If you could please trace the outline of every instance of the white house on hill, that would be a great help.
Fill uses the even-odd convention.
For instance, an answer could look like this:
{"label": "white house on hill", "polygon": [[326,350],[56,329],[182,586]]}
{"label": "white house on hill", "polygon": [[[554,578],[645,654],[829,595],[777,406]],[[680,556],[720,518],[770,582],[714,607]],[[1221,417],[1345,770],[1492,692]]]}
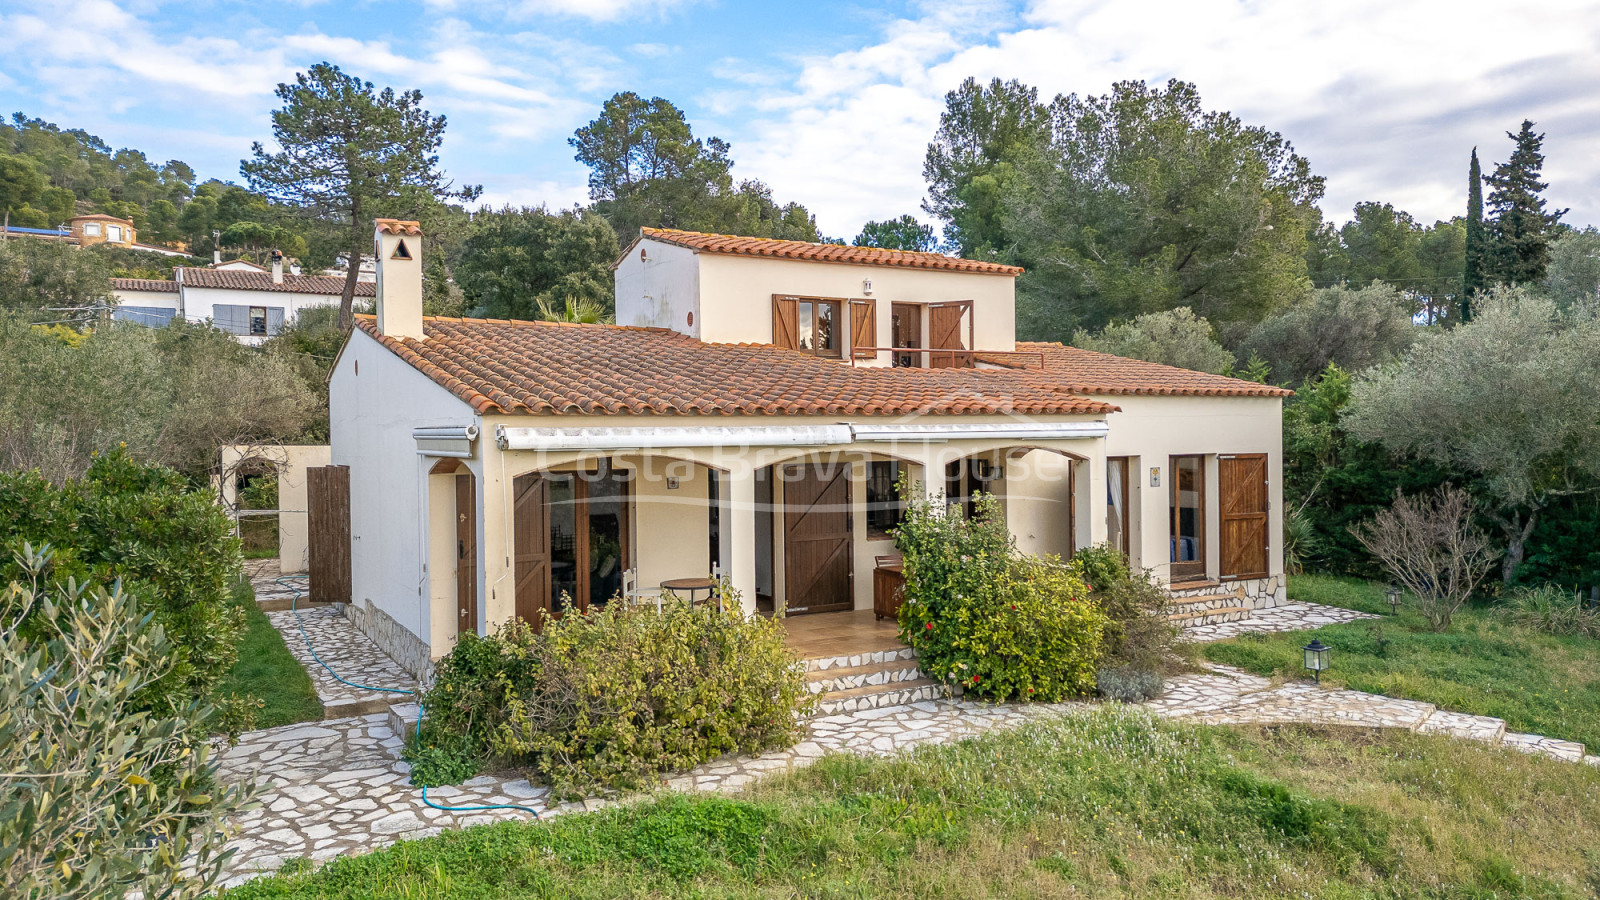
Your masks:
{"label": "white house on hill", "polygon": [[[344,287],[345,277],[285,274],[281,260],[267,270],[241,260],[209,268],[182,267],[175,269],[174,281],[112,278],[113,293],[117,303],[113,317],[155,326],[164,325],[175,316],[190,321],[209,321],[248,344],[258,344],[277,334],[307,307],[338,305]],[[357,282],[355,294],[356,298],[373,298],[377,291],[373,282]]]}

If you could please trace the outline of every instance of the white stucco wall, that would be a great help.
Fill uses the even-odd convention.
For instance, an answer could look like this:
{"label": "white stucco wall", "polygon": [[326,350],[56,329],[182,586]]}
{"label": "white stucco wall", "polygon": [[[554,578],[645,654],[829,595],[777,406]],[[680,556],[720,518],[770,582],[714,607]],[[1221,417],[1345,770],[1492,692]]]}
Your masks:
{"label": "white stucco wall", "polygon": [[696,252],[656,241],[641,240],[619,264],[615,270],[614,292],[616,305],[616,322],[620,325],[667,328],[695,337],[700,337],[699,292],[700,278]]}
{"label": "white stucco wall", "polygon": [[[337,305],[340,301],[339,295],[301,294],[284,292],[203,288],[185,285],[181,288],[183,312],[188,321],[194,322],[212,319],[216,305],[254,306],[283,309],[285,325],[294,322],[299,312],[309,307]],[[239,335],[240,342],[252,345],[262,343],[265,339],[258,336]]]}
{"label": "white stucco wall", "polygon": [[117,305],[124,305],[138,307],[173,310],[179,309],[179,296],[178,292],[144,291],[113,289],[113,296]]}
{"label": "white stucco wall", "polygon": [[[427,596],[431,593],[425,563],[429,555],[425,526],[429,519],[428,470],[437,460],[417,455],[412,429],[427,426],[467,426],[476,421],[472,409],[360,330],[353,331],[330,378],[330,404],[332,464],[350,466],[352,552],[352,601],[357,604],[369,601],[418,637],[430,636],[434,631]],[[449,648],[434,644],[436,653]],[[478,468],[476,461],[466,460],[471,468]]]}

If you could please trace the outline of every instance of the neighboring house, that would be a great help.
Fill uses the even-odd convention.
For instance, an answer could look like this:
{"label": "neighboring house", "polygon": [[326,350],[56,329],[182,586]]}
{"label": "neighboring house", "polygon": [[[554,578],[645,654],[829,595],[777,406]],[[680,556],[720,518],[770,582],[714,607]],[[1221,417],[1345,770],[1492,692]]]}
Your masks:
{"label": "neighboring house", "polygon": [[0,239],[22,237],[60,241],[77,246],[88,246],[106,244],[170,256],[186,256],[184,252],[161,246],[139,243],[135,224],[130,220],[103,214],[93,214],[73,217],[59,228],[47,229],[0,226]]}
{"label": "neighboring house", "polygon": [[[174,315],[191,322],[209,320],[217,327],[236,335],[243,344],[258,344],[277,334],[307,307],[338,305],[344,286],[344,277],[285,274],[280,260],[268,272],[249,263],[225,268],[180,267],[174,270],[175,281],[115,278],[111,282],[118,305],[112,317],[152,325],[165,325]],[[355,295],[358,299],[375,297],[375,283],[357,282]]]}
{"label": "neighboring house", "polygon": [[631,586],[647,592],[665,580],[719,573],[738,591],[747,612],[826,613],[871,608],[874,559],[895,552],[890,535],[902,507],[892,487],[898,478],[964,507],[978,489],[995,495],[1022,550],[1060,554],[1108,540],[1164,580],[1228,591],[1253,607],[1282,603],[1281,389],[1064,347],[1014,341],[1014,267],[938,255],[646,229],[616,264],[616,326],[423,317],[422,236],[418,223],[379,219],[377,315],[360,316],[330,375],[332,478],[348,480],[352,619],[392,655],[420,674],[464,632],[485,633],[512,618],[598,607]]}

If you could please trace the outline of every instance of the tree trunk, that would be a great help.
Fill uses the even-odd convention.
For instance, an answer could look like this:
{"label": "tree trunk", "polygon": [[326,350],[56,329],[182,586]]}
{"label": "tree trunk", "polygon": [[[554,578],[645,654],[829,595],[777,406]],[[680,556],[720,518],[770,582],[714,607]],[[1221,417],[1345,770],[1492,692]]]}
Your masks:
{"label": "tree trunk", "polygon": [[359,280],[362,250],[366,236],[359,204],[352,209],[352,227],[350,241],[347,250],[347,272],[341,296],[339,321],[340,331],[349,332],[353,327],[353,300],[356,287]]}
{"label": "tree trunk", "polygon": [[1504,583],[1510,585],[1525,556],[1525,545],[1536,523],[1538,511],[1536,509],[1529,512],[1525,522],[1518,513],[1508,517],[1495,516],[1496,520],[1501,526],[1507,537],[1507,548],[1502,563],[1502,578]]}

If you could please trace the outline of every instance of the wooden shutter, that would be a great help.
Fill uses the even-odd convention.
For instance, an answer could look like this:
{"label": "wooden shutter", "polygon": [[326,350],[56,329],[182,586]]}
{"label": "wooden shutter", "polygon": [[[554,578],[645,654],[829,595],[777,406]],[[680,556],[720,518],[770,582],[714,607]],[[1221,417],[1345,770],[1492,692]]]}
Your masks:
{"label": "wooden shutter", "polygon": [[[928,305],[929,323],[929,347],[934,350],[953,349],[966,349],[961,333],[963,313],[969,307],[964,302]],[[929,354],[931,368],[966,367],[971,365],[970,355],[964,354],[942,354],[936,352]]]}
{"label": "wooden shutter", "polygon": [[542,612],[550,609],[550,569],[549,484],[539,473],[528,473],[513,480],[514,603],[516,616],[542,628],[543,618]]}
{"label": "wooden shutter", "polygon": [[877,347],[875,299],[858,299],[849,301],[852,356],[859,358],[876,358],[876,351],[857,349]]}
{"label": "wooden shutter", "polygon": [[1269,501],[1266,454],[1261,454],[1219,456],[1221,578],[1238,579],[1265,577],[1269,574],[1268,549],[1269,521]]}
{"label": "wooden shutter", "polygon": [[787,349],[799,349],[798,320],[798,299],[791,296],[773,295],[773,342],[776,347]]}
{"label": "wooden shutter", "polygon": [[276,307],[269,307],[265,309],[267,314],[266,323],[268,336],[275,336],[282,332],[285,322],[285,309]]}
{"label": "wooden shutter", "polygon": [[215,327],[226,332],[237,335],[249,335],[249,306],[218,304],[213,306],[212,321]]}
{"label": "wooden shutter", "polygon": [[456,508],[458,552],[457,573],[458,634],[476,634],[478,630],[477,525],[475,478],[468,472],[459,472],[456,476]]}
{"label": "wooden shutter", "polygon": [[320,602],[351,602],[352,582],[350,494],[350,469],[342,465],[307,468],[308,547],[310,583],[310,600]]}

